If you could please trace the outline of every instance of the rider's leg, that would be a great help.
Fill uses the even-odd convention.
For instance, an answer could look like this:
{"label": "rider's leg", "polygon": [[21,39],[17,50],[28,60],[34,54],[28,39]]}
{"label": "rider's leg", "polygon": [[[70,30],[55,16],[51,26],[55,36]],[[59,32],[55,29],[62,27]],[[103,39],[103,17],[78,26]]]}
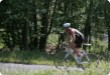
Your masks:
{"label": "rider's leg", "polygon": [[74,50],[74,54],[77,54],[75,55],[80,56],[81,54],[80,50],[81,52],[81,46],[77,46],[73,41],[70,45],[70,47]]}
{"label": "rider's leg", "polygon": [[75,48],[74,52],[77,56],[81,56],[81,48]]}
{"label": "rider's leg", "polygon": [[68,51],[64,57],[64,60],[68,60],[67,59],[69,55]]}
{"label": "rider's leg", "polygon": [[75,43],[71,43],[70,46],[73,51],[71,54],[73,58],[74,58],[77,63],[78,64],[82,64],[81,59],[80,55],[81,57],[81,51],[80,53],[81,48],[76,48],[76,44]]}

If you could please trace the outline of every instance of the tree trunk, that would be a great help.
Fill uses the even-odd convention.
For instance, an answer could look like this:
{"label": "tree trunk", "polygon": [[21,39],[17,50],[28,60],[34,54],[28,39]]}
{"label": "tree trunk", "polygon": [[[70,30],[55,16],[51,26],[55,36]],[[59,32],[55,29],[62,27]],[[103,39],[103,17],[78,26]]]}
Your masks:
{"label": "tree trunk", "polygon": [[42,25],[40,33],[41,35],[39,45],[39,49],[41,49],[41,51],[45,50],[46,46],[47,39],[48,35],[47,36],[49,23],[48,18],[49,6],[51,2],[50,0],[46,0],[44,3],[44,10],[46,11],[42,12]]}
{"label": "tree trunk", "polygon": [[47,38],[47,32],[48,20],[48,15],[47,17],[48,13],[46,13],[48,12],[42,14],[42,23],[41,32],[40,30],[41,35],[40,40],[39,49],[44,50],[46,46]]}
{"label": "tree trunk", "polygon": [[36,48],[38,47],[38,31],[37,18],[37,14],[36,7],[35,0],[33,0],[33,14],[34,12],[33,16],[34,28],[34,33],[36,36],[35,35],[33,43]]}
{"label": "tree trunk", "polygon": [[49,26],[47,35],[49,35],[51,32],[53,26],[55,14],[56,13],[55,10],[56,12],[56,7],[58,3],[58,0],[55,0],[54,7],[53,8],[53,12],[51,17],[50,24]]}
{"label": "tree trunk", "polygon": [[16,30],[15,25],[16,25],[14,20],[13,19],[12,24],[11,28],[12,26],[11,31],[12,43],[12,49],[15,47],[16,43],[16,39],[15,28]]}
{"label": "tree trunk", "polygon": [[110,53],[110,17],[109,8],[109,4],[107,0],[105,2],[105,3],[104,9],[105,21],[107,29],[108,35],[108,50]]}
{"label": "tree trunk", "polygon": [[[85,43],[91,43],[91,18],[92,12],[93,0],[90,0],[90,3],[88,9],[87,19],[85,25],[84,33],[85,39]],[[85,45],[84,48],[85,49],[86,49]]]}
{"label": "tree trunk", "polygon": [[91,20],[92,10],[93,2],[94,1],[90,0],[89,8],[88,9],[87,20],[86,20],[84,32],[85,40],[86,44],[87,42],[90,43],[91,41]]}
{"label": "tree trunk", "polygon": [[29,33],[28,24],[28,22],[26,18],[24,25],[23,24],[22,35],[23,49],[25,50],[28,50],[30,48],[28,48],[29,36],[28,37]]}
{"label": "tree trunk", "polygon": [[109,26],[108,33],[108,50],[110,53],[110,28]]}

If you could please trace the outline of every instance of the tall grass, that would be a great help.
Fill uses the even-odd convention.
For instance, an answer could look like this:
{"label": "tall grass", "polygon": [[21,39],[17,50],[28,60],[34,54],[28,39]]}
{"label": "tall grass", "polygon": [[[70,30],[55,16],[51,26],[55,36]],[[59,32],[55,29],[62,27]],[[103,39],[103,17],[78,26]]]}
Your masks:
{"label": "tall grass", "polygon": [[[110,61],[101,60],[99,63],[97,69],[95,66],[97,65],[94,65],[94,61],[89,68],[87,70],[83,71],[79,72],[81,71],[73,70],[68,71],[66,70],[58,70],[60,69],[56,70],[51,70],[53,69],[49,70],[47,70],[43,71],[45,70],[33,71],[25,71],[27,70],[21,71],[16,71],[18,70],[14,71],[7,71],[6,69],[4,70],[5,69],[0,69],[1,73],[4,75],[58,75],[56,74],[61,75],[107,75],[110,71]],[[0,61],[5,62],[14,62],[19,63],[34,64],[41,64],[54,65],[53,62],[53,60],[57,59],[58,60],[60,59],[58,58],[57,58],[52,55],[48,55],[48,54],[35,51],[31,52],[33,51],[15,51],[9,52],[5,51],[7,52],[0,53]]]}
{"label": "tall grass", "polygon": [[0,52],[0,61],[3,62],[13,62],[18,63],[31,64],[45,64],[49,65],[53,64],[53,57],[50,55],[44,52],[32,51],[3,51],[5,52]]}

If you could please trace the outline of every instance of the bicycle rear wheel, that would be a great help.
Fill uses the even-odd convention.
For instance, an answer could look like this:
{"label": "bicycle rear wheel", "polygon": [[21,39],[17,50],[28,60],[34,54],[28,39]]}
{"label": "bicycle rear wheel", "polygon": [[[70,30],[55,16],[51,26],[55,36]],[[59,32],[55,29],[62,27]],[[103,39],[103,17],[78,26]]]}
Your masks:
{"label": "bicycle rear wheel", "polygon": [[99,57],[97,57],[99,56],[93,53],[89,53],[88,56],[90,60],[90,67],[93,68],[97,68],[100,61]]}
{"label": "bicycle rear wheel", "polygon": [[82,64],[81,67],[82,65],[83,69],[90,68],[97,68],[99,63],[99,59],[97,55],[93,53],[86,53],[81,60]]}

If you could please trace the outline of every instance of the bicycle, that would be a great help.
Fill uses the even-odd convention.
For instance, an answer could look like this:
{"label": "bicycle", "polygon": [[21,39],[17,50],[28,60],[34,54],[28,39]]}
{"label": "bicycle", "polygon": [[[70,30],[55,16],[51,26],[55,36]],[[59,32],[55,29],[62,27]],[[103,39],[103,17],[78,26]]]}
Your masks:
{"label": "bicycle", "polygon": [[[58,59],[54,60],[54,63],[55,67],[60,69],[63,68],[67,69],[69,67],[73,67],[71,66],[75,65],[79,68],[82,68],[84,70],[91,65],[91,62],[97,61],[97,62],[93,64],[96,65],[96,68],[99,62],[98,56],[96,54],[92,53],[88,53],[84,50],[81,50],[80,54],[81,52],[81,56],[80,57],[74,54],[74,50],[72,50],[72,49],[67,47],[67,44],[63,42],[63,43],[60,44],[60,47],[58,51],[54,54],[55,58],[56,58]],[[92,44],[84,44],[83,45],[89,46]],[[73,62],[73,58],[74,60],[76,62]],[[73,57],[70,57],[71,56]]]}

